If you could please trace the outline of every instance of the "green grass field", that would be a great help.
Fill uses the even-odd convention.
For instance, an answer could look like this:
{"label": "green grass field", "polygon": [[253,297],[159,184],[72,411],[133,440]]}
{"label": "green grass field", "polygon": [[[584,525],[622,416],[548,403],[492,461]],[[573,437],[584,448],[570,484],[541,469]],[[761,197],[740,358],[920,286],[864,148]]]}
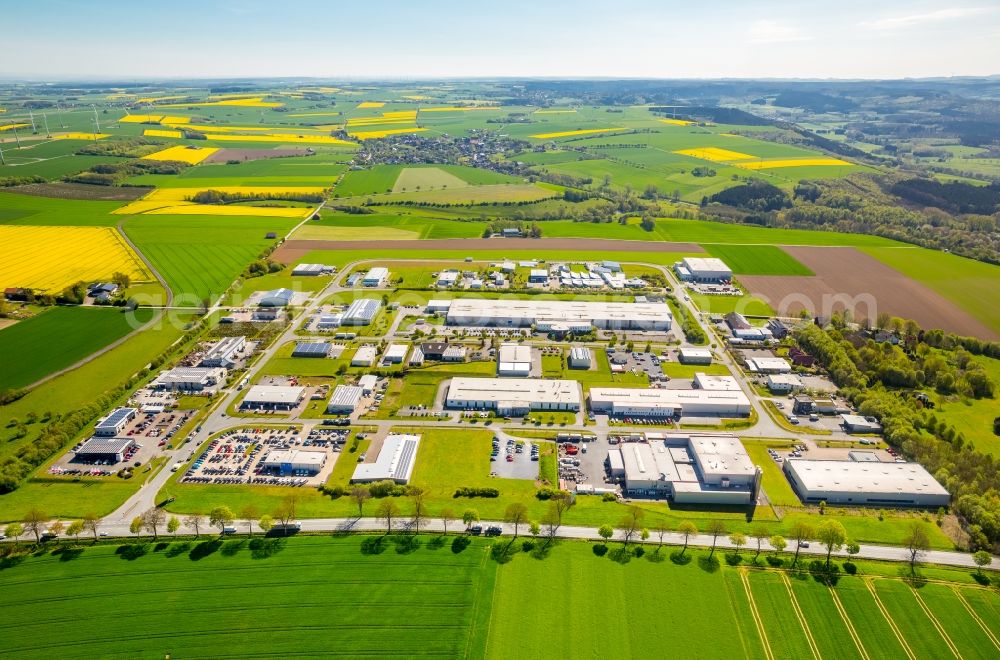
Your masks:
{"label": "green grass field", "polygon": [[265,238],[268,231],[282,236],[299,221],[294,219],[277,218],[148,215],[130,217],[123,227],[126,234],[149,259],[165,279],[175,294],[175,306],[199,306],[203,297],[213,298],[224,292],[250,262],[259,256],[275,240]]}
{"label": "green grass field", "polygon": [[153,310],[139,308],[134,315],[123,313],[120,308],[55,307],[0,331],[0,352],[4,357],[0,370],[0,390],[20,388],[74,363],[120,338],[149,321],[153,316]]}
{"label": "green grass field", "polygon": [[[689,549],[690,563],[679,564],[667,559],[677,549],[647,546],[642,556],[619,554],[616,541],[602,557],[591,543],[560,541],[540,552],[523,552],[519,541],[506,548],[510,539],[473,539],[467,545],[450,536],[323,536],[219,539],[209,532],[205,537],[106,545],[51,548],[19,560],[7,561],[0,570],[0,606],[6,614],[1,626],[0,654],[43,659],[66,651],[85,656],[257,657],[271,654],[277,644],[285,656],[380,656],[486,658],[624,657],[759,658],[811,657],[811,641],[821,658],[906,658],[889,620],[916,657],[953,657],[949,641],[963,658],[992,658],[1000,649],[982,628],[997,624],[1000,604],[998,593],[970,585],[967,571],[926,569],[945,583],[931,583],[915,589],[894,575],[896,566],[860,562],[861,574],[875,575],[872,595],[863,577],[842,577],[830,588],[804,571],[747,570],[726,565],[721,550],[710,564],[707,549]],[[105,625],[109,612],[128,623],[109,631]],[[963,600],[973,606],[979,621],[966,611]],[[656,601],[656,607],[642,605],[642,596]],[[744,565],[753,551],[743,550]]]}
{"label": "green grass field", "polygon": [[8,192],[0,192],[0,224],[59,226],[113,226],[122,218],[111,215],[111,211],[121,206],[122,202],[91,201],[58,199],[16,194]]}
{"label": "green grass field", "polygon": [[815,274],[783,250],[775,246],[757,245],[733,245],[707,244],[703,248],[712,256],[722,259],[732,270],[735,275],[773,275],[810,276]]}
{"label": "green grass field", "polygon": [[[989,399],[965,399],[958,396],[945,397],[931,391],[932,397],[936,404],[933,415],[953,426],[979,451],[1000,457],[1000,436],[993,434],[993,421],[1000,413],[997,398]],[[983,365],[993,382],[1000,383],[1000,360],[979,356],[974,360]]]}

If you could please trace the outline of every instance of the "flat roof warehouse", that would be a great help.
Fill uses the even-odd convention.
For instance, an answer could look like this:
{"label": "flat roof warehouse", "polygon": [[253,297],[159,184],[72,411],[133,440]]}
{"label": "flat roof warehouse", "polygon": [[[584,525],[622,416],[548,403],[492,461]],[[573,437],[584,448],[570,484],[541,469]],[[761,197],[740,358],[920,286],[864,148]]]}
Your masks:
{"label": "flat roof warehouse", "polygon": [[455,299],[448,305],[447,320],[449,324],[524,327],[535,325],[543,330],[554,325],[576,325],[583,324],[601,328],[651,330],[669,330],[672,323],[672,315],[666,303],[638,303],[520,300],[499,299],[495,300],[467,299]]}

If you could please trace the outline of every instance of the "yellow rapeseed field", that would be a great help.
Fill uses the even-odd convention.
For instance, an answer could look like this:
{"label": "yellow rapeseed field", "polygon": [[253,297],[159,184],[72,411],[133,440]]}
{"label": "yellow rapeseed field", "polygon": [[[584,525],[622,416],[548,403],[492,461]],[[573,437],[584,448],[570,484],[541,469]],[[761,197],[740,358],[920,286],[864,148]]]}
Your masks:
{"label": "yellow rapeseed field", "polygon": [[187,98],[187,96],[183,95],[176,95],[172,96],[146,97],[136,99],[136,103],[157,103],[163,101],[175,100]]}
{"label": "yellow rapeseed field", "polygon": [[284,104],[280,102],[264,102],[262,97],[249,98],[190,103],[168,104],[163,104],[158,107],[165,108],[207,107],[227,106],[246,107],[275,108],[282,107]]}
{"label": "yellow rapeseed field", "polygon": [[[256,132],[267,133],[293,130],[289,128],[265,127],[224,126],[219,126],[208,124],[192,124],[185,122],[171,123],[161,122],[172,128],[177,129],[194,131],[203,133],[208,132],[219,133],[242,132]],[[306,128],[300,129],[296,128],[294,130],[310,130]]]}
{"label": "yellow rapeseed field", "polygon": [[670,125],[685,126],[693,125],[695,122],[684,120],[668,118],[657,120],[662,123]]}
{"label": "yellow rapeseed field", "polygon": [[314,210],[312,207],[268,207],[208,205],[185,204],[174,206],[160,207],[144,212],[149,215],[165,214],[170,215],[208,215],[231,216],[276,217],[305,218],[312,214]]}
{"label": "yellow rapeseed field", "polygon": [[143,136],[170,138],[176,138],[178,139],[183,137],[183,132],[176,130],[147,129],[143,131]]}
{"label": "yellow rapeseed field", "polygon": [[426,131],[426,128],[414,127],[415,128],[394,129],[375,131],[365,131],[353,133],[350,135],[357,139],[361,140],[376,139],[398,134],[414,133]]}
{"label": "yellow rapeseed field", "polygon": [[139,258],[127,245],[116,229],[109,227],[84,227],[0,225],[0,242],[4,247],[4,257],[0,262],[0,287],[24,287],[46,292],[57,292],[78,281],[90,282],[110,278],[115,271],[128,274],[135,283],[153,280]]}
{"label": "yellow rapeseed field", "polygon": [[134,114],[130,114],[123,117],[118,120],[121,123],[160,123],[165,116],[159,115]]}
{"label": "yellow rapeseed field", "polygon": [[213,190],[224,193],[263,194],[298,193],[323,193],[325,188],[316,186],[214,186],[190,188],[165,188],[155,189],[141,199],[130,203],[116,209],[112,213],[122,215],[155,214],[235,215],[274,217],[306,217],[311,208],[293,207],[260,207],[231,205],[197,204],[188,200],[200,192]]}
{"label": "yellow rapeseed field", "polygon": [[674,151],[674,153],[710,161],[715,162],[724,162],[744,160],[751,160],[757,157],[748,154],[715,147],[698,148],[688,149]]}
{"label": "yellow rapeseed field", "polygon": [[529,136],[536,139],[549,139],[594,134],[607,132],[625,130],[622,128],[602,128],[598,129],[586,129],[558,132],[536,134]]}
{"label": "yellow rapeseed field", "polygon": [[13,123],[1,126],[0,127],[0,131],[13,130],[13,129],[22,128],[30,126],[30,124],[24,123]]}
{"label": "yellow rapeseed field", "polygon": [[419,101],[430,100],[431,97],[420,95],[405,95],[401,98],[414,101]]}
{"label": "yellow rapeseed field", "polygon": [[385,106],[385,102],[375,102],[366,101],[359,103],[356,107],[359,109],[370,109],[381,108]]}
{"label": "yellow rapeseed field", "polygon": [[364,126],[373,126],[389,124],[414,123],[417,116],[417,110],[405,111],[386,112],[377,117],[363,117],[349,118],[347,121],[347,127]]}
{"label": "yellow rapeseed field", "polygon": [[206,148],[190,146],[174,146],[162,150],[142,157],[142,159],[162,161],[179,161],[191,164],[198,164],[219,150],[218,148]]}
{"label": "yellow rapeseed field", "polygon": [[189,123],[191,118],[188,116],[180,116],[168,115],[164,116],[160,119],[160,123],[165,125],[178,124],[185,124]]}
{"label": "yellow rapeseed field", "polygon": [[816,166],[844,166],[851,165],[851,163],[841,160],[833,158],[804,158],[802,159],[782,159],[768,160],[746,163],[737,163],[736,166],[751,170],[757,170],[779,168]]}

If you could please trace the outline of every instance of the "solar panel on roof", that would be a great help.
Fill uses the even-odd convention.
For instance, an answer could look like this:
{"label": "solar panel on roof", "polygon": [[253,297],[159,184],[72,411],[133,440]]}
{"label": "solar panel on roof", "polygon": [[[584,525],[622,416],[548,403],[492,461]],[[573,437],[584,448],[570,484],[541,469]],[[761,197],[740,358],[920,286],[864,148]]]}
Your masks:
{"label": "solar panel on roof", "polygon": [[300,357],[324,357],[330,352],[331,344],[324,342],[298,342],[293,352],[293,356]]}

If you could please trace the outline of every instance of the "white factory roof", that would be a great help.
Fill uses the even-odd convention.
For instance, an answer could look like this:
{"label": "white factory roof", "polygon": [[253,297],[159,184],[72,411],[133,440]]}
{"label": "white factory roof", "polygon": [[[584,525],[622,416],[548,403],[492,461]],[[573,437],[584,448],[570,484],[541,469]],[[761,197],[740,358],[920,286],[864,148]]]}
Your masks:
{"label": "white factory roof", "polygon": [[589,393],[592,404],[609,403],[622,407],[640,407],[650,409],[672,409],[692,404],[749,407],[750,401],[742,391],[718,391],[698,389],[659,389],[591,387]]}
{"label": "white factory roof", "polygon": [[452,302],[451,300],[435,299],[430,299],[427,304],[427,310],[431,312],[442,311],[446,311],[449,309]]}
{"label": "white factory roof", "polygon": [[713,375],[697,372],[695,375],[694,382],[699,389],[707,391],[720,392],[724,391],[729,392],[734,392],[741,391],[739,384],[733,376]]}
{"label": "white factory roof", "polygon": [[769,386],[784,385],[791,387],[803,387],[803,382],[799,377],[793,374],[787,373],[780,373],[778,374],[769,374],[767,380]]}
{"label": "white factory roof", "polygon": [[700,435],[691,437],[689,441],[689,447],[694,457],[706,479],[734,476],[752,477],[756,468],[742,444],[737,438],[723,435]]}
{"label": "white factory roof", "polygon": [[390,434],[384,440],[375,463],[362,463],[357,466],[352,477],[352,481],[370,481],[393,480],[399,482],[407,482],[411,477],[420,440],[420,435],[396,434]]}
{"label": "white factory roof", "polygon": [[525,404],[542,403],[579,405],[581,399],[579,383],[571,380],[525,379],[456,377],[451,380],[447,396],[448,400],[473,401],[499,401]]}
{"label": "white factory roof", "polygon": [[366,362],[370,364],[377,358],[377,347],[373,344],[364,344],[357,349],[352,359],[352,363]]}
{"label": "white factory roof", "polygon": [[583,347],[575,346],[570,349],[570,359],[574,361],[580,360],[583,361],[589,361],[592,359],[590,349]]}
{"label": "white factory roof", "polygon": [[305,388],[296,386],[284,386],[254,385],[249,389],[244,401],[245,404],[264,404],[262,403],[293,405],[298,403],[302,399],[304,395]]}
{"label": "white factory roof", "polygon": [[325,462],[326,454],[322,451],[292,450],[278,450],[269,452],[262,462],[268,467],[277,466],[284,464],[291,464],[295,466],[322,468]]}
{"label": "white factory roof", "polygon": [[328,408],[333,407],[341,408],[348,407],[352,409],[356,408],[363,395],[363,390],[361,386],[344,385],[342,384],[336,386],[331,396],[328,404]]}
{"label": "white factory roof", "polygon": [[720,259],[711,257],[706,258],[698,257],[687,257],[681,261],[689,271],[694,274],[701,272],[731,272],[729,267]]}
{"label": "white factory roof", "polygon": [[948,495],[947,490],[937,482],[927,470],[917,463],[869,462],[826,460],[788,459],[786,469],[791,470],[800,484],[807,490],[813,492],[846,492],[869,493],[912,493],[924,495]]}
{"label": "white factory roof", "polygon": [[408,344],[401,344],[395,343],[388,346],[384,354],[384,359],[392,361],[400,361],[404,360],[409,349]]}
{"label": "white factory roof", "polygon": [[378,379],[376,375],[372,374],[365,374],[359,378],[358,382],[358,386],[362,388],[362,390],[373,390],[377,384]]}
{"label": "white factory roof", "polygon": [[224,360],[228,360],[233,354],[241,349],[245,342],[245,337],[241,336],[226,337],[216,342],[207,350],[202,359],[202,363],[220,363]]}
{"label": "white factory roof", "polygon": [[752,357],[747,359],[747,366],[751,371],[764,372],[772,371],[773,372],[787,372],[791,370],[791,365],[786,359],[778,357]]}
{"label": "white factory roof", "polygon": [[358,319],[371,321],[377,313],[381,304],[380,300],[374,299],[362,298],[352,302],[344,313],[341,321],[346,324],[347,322]]}
{"label": "white factory roof", "polygon": [[508,342],[500,344],[498,355],[498,361],[503,362],[531,362],[531,345]]}
{"label": "white factory roof", "polygon": [[701,348],[683,347],[679,349],[679,355],[685,358],[706,359],[712,359],[712,353],[710,349],[706,348]]}
{"label": "white factory roof", "polygon": [[367,271],[364,277],[364,280],[380,280],[384,279],[388,276],[389,272],[387,268],[383,267],[374,267]]}
{"label": "white factory roof", "polygon": [[214,378],[218,378],[220,370],[216,368],[202,367],[177,367],[160,373],[154,383],[161,386],[169,386],[175,384],[189,383],[196,384],[206,383]]}
{"label": "white factory roof", "polygon": [[639,303],[550,300],[519,300],[503,299],[487,300],[471,298],[460,298],[452,301],[448,311],[449,322],[456,318],[489,320],[510,318],[527,320],[571,323],[578,322],[592,323],[596,320],[614,320],[626,325],[631,322],[635,324],[658,322],[673,318],[666,303]]}

